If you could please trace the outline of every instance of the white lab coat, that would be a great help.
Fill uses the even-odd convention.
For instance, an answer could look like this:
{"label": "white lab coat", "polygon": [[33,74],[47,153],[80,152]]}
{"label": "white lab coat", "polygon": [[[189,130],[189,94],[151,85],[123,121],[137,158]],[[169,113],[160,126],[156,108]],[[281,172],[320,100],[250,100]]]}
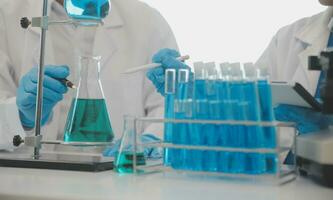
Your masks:
{"label": "white lab coat", "polygon": [[310,17],[299,20],[298,21],[279,30],[263,54],[257,62],[257,66],[264,66],[269,67],[270,74],[272,80],[300,82],[312,95],[315,95],[320,75],[320,71],[312,71],[308,70],[308,57],[312,55],[319,55],[319,53],[327,47],[330,31],[328,27],[329,22],[333,15],[333,8],[329,7],[326,11]]}
{"label": "white lab coat", "polygon": [[[164,109],[163,99],[156,91],[153,85],[145,76],[145,71],[126,76],[120,74],[127,69],[149,63],[154,53],[163,48],[178,48],[173,34],[168,24],[158,12],[145,4],[136,0],[112,0],[112,12],[105,20],[104,26],[98,29],[95,35],[95,40],[93,44],[93,55],[102,55],[101,70],[101,78],[113,129],[117,138],[122,137],[123,115],[158,117],[162,117]],[[11,136],[23,132],[20,122],[15,101],[16,89],[22,76],[26,74],[33,66],[37,66],[39,62],[40,30],[32,27],[25,31],[19,26],[20,18],[24,16],[31,17],[40,16],[42,7],[42,1],[30,0],[1,0],[0,5],[0,101],[0,120],[0,139],[2,146],[11,142]],[[55,107],[52,119],[43,129],[44,139],[62,139],[64,126],[71,97],[67,94],[65,100]],[[46,64],[54,64],[57,56],[52,43],[54,34],[48,32],[46,48]],[[160,134],[162,126],[148,125],[144,127],[144,132]],[[72,47],[68,44],[64,44],[63,52]],[[69,66],[73,71],[78,66]]]}

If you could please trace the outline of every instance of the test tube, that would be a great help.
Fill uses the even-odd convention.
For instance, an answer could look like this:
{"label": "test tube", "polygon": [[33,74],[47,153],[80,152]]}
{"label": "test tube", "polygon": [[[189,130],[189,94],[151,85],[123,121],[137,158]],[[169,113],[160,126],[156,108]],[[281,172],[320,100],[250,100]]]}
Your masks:
{"label": "test tube", "polygon": [[[249,103],[248,112],[246,116],[248,121],[254,121],[259,122],[261,121],[258,89],[257,80],[257,70],[252,63],[247,63],[243,64],[246,77],[244,89],[245,95]],[[265,172],[266,168],[265,155],[261,153],[251,153],[247,155],[247,160],[248,162],[246,166],[247,167],[246,172],[252,174],[261,174]],[[262,148],[264,145],[264,141],[262,129],[258,126],[248,126],[246,136],[247,134],[247,145],[246,143],[247,148]]]}
{"label": "test tube", "polygon": [[[174,101],[176,89],[176,73],[175,69],[167,69],[165,73],[165,118],[168,119],[173,119],[175,118],[174,107]],[[165,123],[164,134],[164,141],[167,143],[173,143],[173,123]],[[164,153],[164,164],[167,166],[172,166],[173,164],[174,154],[174,150],[173,149],[165,148]]]}
{"label": "test tube", "polygon": [[[259,67],[258,68],[258,87],[260,102],[261,114],[261,118],[262,120],[267,122],[271,122],[275,121],[275,119],[272,102],[272,95],[271,86],[269,82],[268,68],[266,67],[261,66]],[[276,148],[277,144],[277,135],[275,127],[264,127],[263,129],[264,141],[264,147],[267,148]],[[277,155],[275,154],[267,154],[266,157],[267,169],[267,173],[276,173],[277,169],[278,161]]]}
{"label": "test tube", "polygon": [[[246,108],[248,107],[248,103],[246,100],[244,93],[244,72],[242,71],[240,63],[234,63],[230,65],[231,81],[230,87],[231,97],[231,106],[233,109],[233,115],[232,120],[238,120],[242,121],[246,119]],[[237,125],[232,128],[233,132],[230,137],[231,147],[245,148],[245,134],[246,126]],[[231,159],[230,163],[231,173],[245,173],[245,153],[236,152],[232,153],[230,159]]]}
{"label": "test tube", "polygon": [[[258,86],[261,110],[261,117],[263,121],[267,121],[271,122],[275,120],[275,119],[272,102],[272,95],[271,86],[269,82],[268,69],[264,67],[261,67],[257,70],[259,70],[258,77]],[[269,128],[265,128],[264,134],[265,140],[265,147],[274,148],[276,147],[276,137],[275,128],[267,127]]]}
{"label": "test tube", "polygon": [[[218,96],[221,103],[220,106],[221,110],[220,115],[220,120],[229,120],[231,119],[233,114],[232,112],[232,108],[230,105],[231,98],[230,89],[230,64],[228,63],[222,63],[221,65],[220,63],[219,90],[219,94]],[[230,172],[230,166],[229,168],[231,152],[224,152],[224,151],[218,153],[218,170],[219,172],[228,173]],[[230,145],[230,136],[232,133],[232,126],[226,125],[220,125],[220,137],[218,141],[218,145],[224,147],[229,147]]]}
{"label": "test tube", "polygon": [[[192,118],[197,120],[200,119],[205,119],[205,115],[207,112],[207,103],[205,85],[205,79],[204,62],[195,62],[194,65],[195,74],[194,79],[194,83],[193,88],[194,86],[193,99],[193,116]],[[205,145],[204,136],[204,126],[201,124],[191,124],[191,131],[190,140],[192,145]],[[198,171],[202,171],[203,151],[201,150],[191,150],[190,153],[192,164],[190,165],[192,170]]]}
{"label": "test tube", "polygon": [[[217,75],[218,77],[216,66],[214,62],[210,62],[205,64],[206,86],[205,91],[206,89],[206,97],[208,105],[208,109],[205,118],[209,120],[215,120],[219,118],[220,112],[220,103],[218,99],[218,90]],[[219,133],[219,126],[212,124],[205,124],[204,127],[204,131],[205,145],[210,147],[218,145]],[[209,171],[217,171],[217,164],[218,160],[217,159],[218,153],[215,151],[205,151],[204,153],[203,166],[204,170]]]}
{"label": "test tube", "polygon": [[[186,119],[189,115],[188,107],[187,103],[189,96],[189,70],[187,69],[179,69],[177,74],[178,76],[178,80],[176,86],[175,111],[175,118],[179,120],[184,119]],[[177,144],[189,144],[189,133],[188,124],[184,123],[178,123],[174,124],[174,135],[175,137],[174,142]],[[182,149],[178,149],[174,151],[175,153],[175,157],[174,168],[183,169],[188,169],[187,160],[189,156],[187,155],[189,154],[188,150]]]}

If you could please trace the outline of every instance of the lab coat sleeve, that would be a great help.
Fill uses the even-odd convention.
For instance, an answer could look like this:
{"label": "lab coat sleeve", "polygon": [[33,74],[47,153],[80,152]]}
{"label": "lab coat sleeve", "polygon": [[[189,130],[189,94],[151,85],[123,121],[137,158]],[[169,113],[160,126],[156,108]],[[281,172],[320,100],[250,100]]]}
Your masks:
{"label": "lab coat sleeve", "polygon": [[[152,36],[153,40],[152,45],[147,63],[151,62],[153,55],[157,53],[161,49],[165,48],[169,48],[178,50],[178,46],[174,35],[170,27],[163,17],[156,11],[153,18],[154,19],[155,28],[152,32]],[[154,86],[149,79],[145,76],[144,81],[143,91],[145,91],[144,100],[144,106],[146,117],[153,117],[164,118],[164,98],[159,94]],[[144,133],[149,133],[154,134],[160,138],[163,138],[163,130],[164,124],[150,124],[145,127]]]}
{"label": "lab coat sleeve", "polygon": [[18,110],[16,104],[16,90],[18,82],[17,82],[15,70],[13,65],[11,64],[9,56],[7,55],[8,49],[8,43],[5,30],[6,25],[4,22],[4,18],[0,9],[0,150],[13,150],[12,142],[13,136],[19,134],[22,136],[24,135],[24,131],[21,125],[19,117]]}
{"label": "lab coat sleeve", "polygon": [[256,66],[261,67],[268,68],[268,71],[270,75],[271,80],[276,80],[278,77],[277,65],[278,65],[277,61],[278,55],[277,56],[278,50],[277,52],[278,44],[278,37],[279,36],[275,35],[264,52],[261,56],[256,63]]}

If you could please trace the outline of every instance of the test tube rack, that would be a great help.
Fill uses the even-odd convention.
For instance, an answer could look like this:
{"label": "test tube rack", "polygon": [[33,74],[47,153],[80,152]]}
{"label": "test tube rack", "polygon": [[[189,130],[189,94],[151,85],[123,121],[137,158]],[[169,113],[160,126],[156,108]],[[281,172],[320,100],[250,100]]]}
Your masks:
{"label": "test tube rack", "polygon": [[[220,178],[223,180],[247,180],[265,183],[271,183],[274,185],[281,185],[295,180],[297,176],[296,161],[294,157],[293,160],[290,164],[286,164],[285,161],[286,156],[290,151],[296,155],[296,140],[297,130],[294,123],[284,122],[264,122],[242,121],[205,120],[183,120],[169,119],[147,118],[139,118],[133,117],[132,124],[127,127],[132,127],[132,130],[125,131],[135,135],[135,137],[131,137],[133,148],[133,155],[142,154],[142,149],[147,148],[157,148],[163,151],[163,158],[158,160],[145,157],[144,165],[138,162],[139,157],[135,156],[132,157],[133,161],[129,167],[133,169],[130,171],[137,175],[145,175],[155,173],[169,173],[178,175],[180,174]],[[177,144],[168,142],[164,140],[160,142],[142,143],[139,139],[143,129],[141,129],[146,123],[150,124],[154,123],[164,125],[169,124],[173,125],[178,124],[185,124],[194,126],[198,124],[203,125],[214,125],[221,126],[225,125],[230,126],[238,126],[251,127],[255,126],[263,128],[268,127],[275,128],[276,132],[276,138],[277,144],[275,148],[246,148],[200,145]],[[264,172],[260,173],[232,172],[227,172],[216,169],[214,170],[202,170],[184,169],[176,168],[166,163],[166,152],[171,150],[172,151],[178,150],[178,152],[188,152],[193,151],[202,152],[207,155],[205,152],[221,153],[226,152],[233,153],[267,155],[273,155],[276,159],[276,160],[271,167],[276,169],[268,173]],[[288,144],[283,141],[285,137],[292,138],[292,142]],[[115,161],[115,168],[118,164],[116,156]],[[223,160],[214,164],[220,165]],[[186,158],[182,160],[186,163]],[[122,154],[121,150],[118,154]]]}

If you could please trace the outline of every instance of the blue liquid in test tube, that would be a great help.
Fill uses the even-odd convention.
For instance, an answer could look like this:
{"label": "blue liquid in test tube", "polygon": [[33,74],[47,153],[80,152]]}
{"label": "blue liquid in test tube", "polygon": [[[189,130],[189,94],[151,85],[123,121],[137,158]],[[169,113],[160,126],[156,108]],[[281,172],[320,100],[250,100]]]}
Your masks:
{"label": "blue liquid in test tube", "polygon": [[[189,80],[189,70],[185,69],[180,69],[177,74],[178,78],[176,90],[175,111],[175,118],[179,120],[191,118],[188,104],[189,95],[191,90]],[[189,126],[187,123],[174,123],[174,143],[176,144],[185,145],[189,144],[189,133],[190,135]],[[177,149],[174,151],[175,155],[175,162],[173,163],[173,167],[179,169],[192,169],[188,165],[188,158],[190,153],[189,150],[183,149]]]}
{"label": "blue liquid in test tube", "polygon": [[[272,102],[272,95],[271,86],[268,79],[268,75],[267,68],[260,68],[260,76],[258,82],[258,86],[260,102],[261,112],[261,117],[263,121],[272,122],[275,120],[275,119]],[[264,127],[263,129],[264,141],[264,147],[269,148],[276,148],[277,144],[277,135],[275,127]],[[267,165],[267,173],[275,173],[277,169],[278,161],[277,155],[269,154],[267,157],[266,161]]]}
{"label": "blue liquid in test tube", "polygon": [[[231,81],[230,80],[230,76],[229,63],[224,63],[220,65],[220,79],[218,85],[218,96],[220,103],[220,120],[229,120],[233,118],[233,102],[231,99],[230,85]],[[233,126],[229,125],[220,125],[219,132],[220,132],[218,141],[218,145],[222,147],[231,147],[230,141],[231,136],[233,133]],[[229,173],[231,172],[230,164],[232,153],[230,152],[218,152],[218,172]]]}
{"label": "blue liquid in test tube", "polygon": [[[176,71],[173,69],[168,69],[167,71],[166,69],[165,82],[165,119],[173,119],[175,118],[174,107],[175,91],[176,77]],[[174,127],[173,123],[165,123],[164,132],[164,141],[168,143],[173,143],[173,127]],[[174,149],[169,148],[165,148],[164,153],[164,164],[167,166],[171,166],[173,162],[174,156]]]}
{"label": "blue liquid in test tube", "polygon": [[[220,103],[218,99],[218,89],[217,72],[216,67],[214,61],[205,65],[206,85],[206,99],[208,100],[207,105],[208,109],[206,112],[207,116],[204,116],[205,119],[210,120],[215,120],[219,119],[220,113]],[[204,131],[205,145],[209,147],[214,147],[218,146],[219,132],[219,125],[211,124],[206,124],[204,127]],[[218,153],[215,151],[205,151],[203,157],[204,155],[203,162],[203,168],[205,171],[209,171],[213,172],[217,171],[218,167],[217,162],[218,164],[218,157],[217,159]]]}
{"label": "blue liquid in test tube", "polygon": [[[194,89],[193,98],[193,105],[192,109],[193,111],[193,115],[192,119],[198,120],[201,119],[206,119],[208,114],[208,102],[206,98],[206,92],[204,70],[204,63],[200,62],[196,62],[198,63],[194,63],[195,76],[193,88]],[[200,146],[205,144],[205,126],[202,124],[191,124],[191,128],[190,141],[191,145],[200,145]],[[192,170],[197,171],[203,171],[203,150],[191,150],[190,153],[191,161],[192,161],[189,165]]]}
{"label": "blue liquid in test tube", "polygon": [[[247,120],[252,121],[259,122],[261,121],[260,110],[259,98],[257,80],[257,71],[252,63],[244,64],[244,68],[246,76],[246,80],[244,89],[244,93],[249,103],[249,107],[247,116]],[[261,174],[266,172],[266,164],[265,155],[261,153],[251,153],[247,155],[246,172],[252,174]],[[264,141],[262,129],[258,126],[247,126],[247,148],[260,148],[264,147]]]}
{"label": "blue liquid in test tube", "polygon": [[[233,112],[232,120],[244,121],[246,118],[246,109],[248,103],[244,95],[244,84],[242,71],[239,63],[235,63],[230,65],[230,72],[232,76],[230,86],[230,94]],[[247,127],[241,125],[237,125],[233,127],[233,133],[231,134],[230,141],[232,147],[245,148],[245,135]],[[230,167],[231,173],[245,173],[245,166],[246,154],[239,152],[233,152],[231,156]]]}

